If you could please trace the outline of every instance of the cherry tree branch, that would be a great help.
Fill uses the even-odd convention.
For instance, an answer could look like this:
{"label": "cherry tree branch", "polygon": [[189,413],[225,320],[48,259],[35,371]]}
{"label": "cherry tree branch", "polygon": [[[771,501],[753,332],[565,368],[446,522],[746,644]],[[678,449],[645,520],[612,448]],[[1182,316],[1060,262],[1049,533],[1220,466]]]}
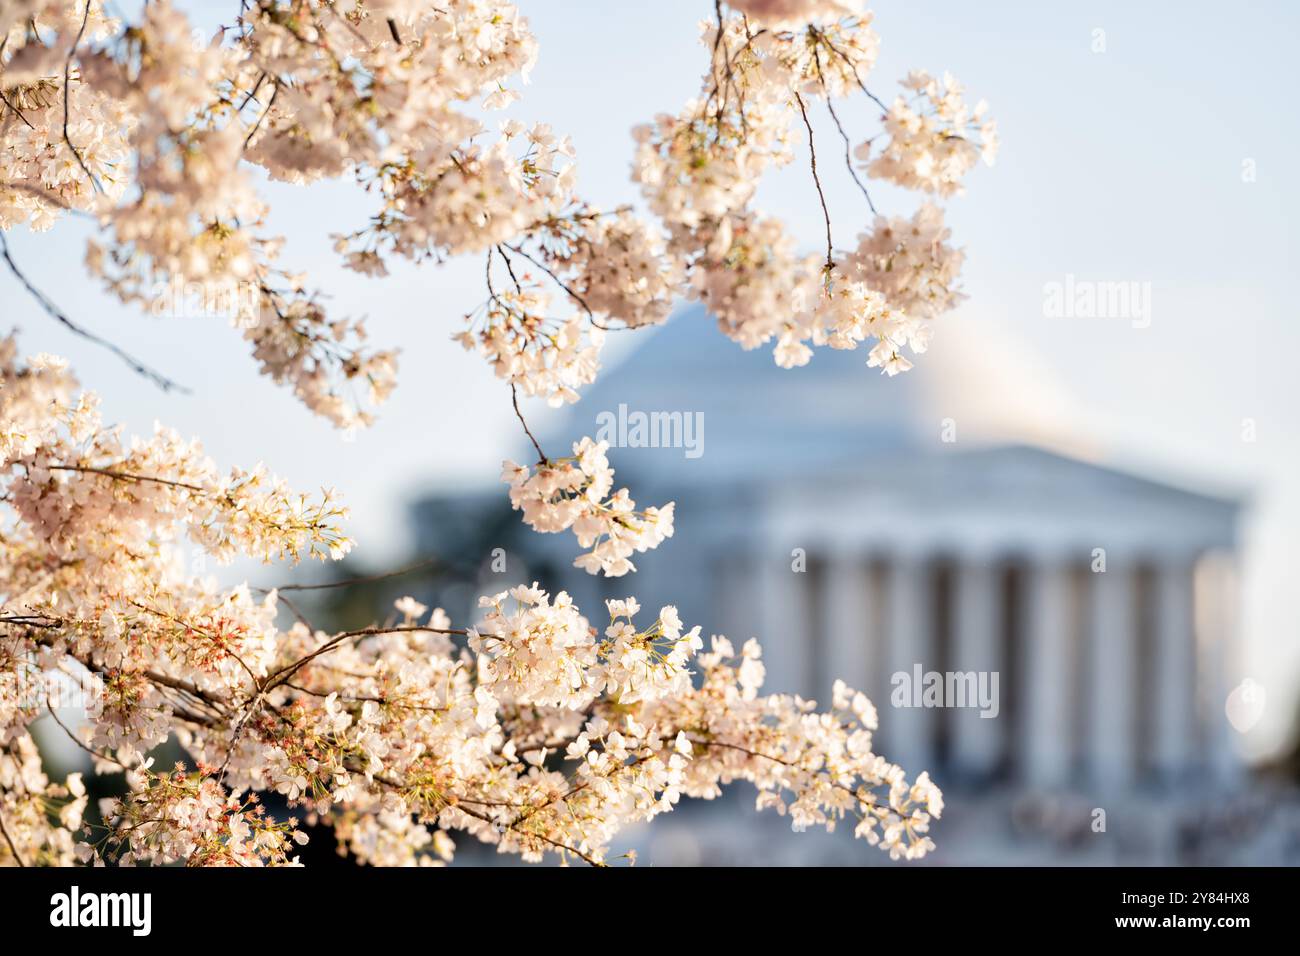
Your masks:
{"label": "cherry tree branch", "polygon": [[188,394],[190,390],[145,364],[112,342],[86,329],[72,321],[46,296],[36,287],[18,267],[11,256],[6,238],[0,231],[0,254],[11,272],[50,317],[55,319],[76,335],[110,351],[124,361],[132,370],[150,380],[164,392],[177,391]]}
{"label": "cherry tree branch", "polygon": [[811,36],[822,43],[842,60],[849,67],[860,90],[871,100],[885,112],[888,113],[888,106],[868,89],[858,73],[857,66],[848,55],[841,51],[825,33],[813,25],[809,25],[808,29]]}
{"label": "cherry tree branch", "polygon": [[206,489],[193,484],[156,477],[116,471],[112,469],[78,465],[72,465],[54,464],[45,466],[50,470],[79,472],[98,475],[121,481],[127,481],[159,484],[182,489],[202,494],[207,494]]}
{"label": "cherry tree branch", "polygon": [[539,457],[538,464],[543,464],[549,460],[543,451],[537,440],[534,436],[524,418],[519,405],[517,387],[513,382],[511,386],[512,401],[515,413],[522,426],[525,433],[531,442]]}
{"label": "cherry tree branch", "polygon": [[257,592],[268,593],[273,590],[279,592],[291,590],[302,591],[332,589],[376,582],[403,576],[422,570],[445,567],[446,562],[439,558],[430,558],[416,562],[395,570],[369,575],[359,576],[330,582],[311,584],[289,584],[272,587],[256,587]]}
{"label": "cherry tree branch", "polygon": [[834,123],[844,144],[845,164],[850,176],[863,194],[869,208],[873,214],[879,215],[866,186],[858,175],[853,165],[851,141],[835,109],[832,95],[826,84],[824,75],[822,71],[820,54],[815,47],[813,53],[814,63],[825,98],[828,111]]}
{"label": "cherry tree branch", "polygon": [[11,853],[19,867],[26,867],[26,864],[19,853],[12,839],[4,822],[3,814],[0,814],[0,835],[2,835]]}
{"label": "cherry tree branch", "polygon": [[70,77],[71,65],[86,28],[91,4],[86,2],[81,25],[64,64],[63,79],[63,119],[62,132],[64,141],[75,157],[79,165],[90,181],[97,193],[104,193],[103,187],[87,166],[78,148],[73,144],[69,135],[70,85]]}
{"label": "cherry tree branch", "polygon": [[801,95],[796,91],[794,95],[799,108],[808,136],[811,172],[824,217],[827,247],[825,268],[828,272],[832,269],[834,264],[831,220],[829,211],[818,172],[813,130]]}

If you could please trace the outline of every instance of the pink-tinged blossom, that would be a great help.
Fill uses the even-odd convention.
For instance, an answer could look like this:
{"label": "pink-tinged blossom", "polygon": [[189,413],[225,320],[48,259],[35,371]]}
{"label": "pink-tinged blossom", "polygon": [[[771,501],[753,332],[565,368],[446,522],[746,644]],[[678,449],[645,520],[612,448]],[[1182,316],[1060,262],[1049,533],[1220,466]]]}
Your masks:
{"label": "pink-tinged blossom", "polygon": [[540,461],[534,471],[507,460],[502,467],[502,480],[510,486],[511,507],[522,512],[524,522],[542,534],[572,530],[582,548],[591,549],[574,560],[574,565],[590,573],[616,577],[636,570],[630,555],[653,549],[673,534],[674,503],[638,510],[625,487],[613,493],[613,471],[607,459],[608,442],[584,438],[573,444],[573,457]]}
{"label": "pink-tinged blossom", "polygon": [[884,127],[890,138],[876,151],[869,141],[858,148],[857,154],[870,176],[888,180],[901,186],[945,197],[964,193],[963,178],[981,159],[990,166],[995,160],[999,143],[995,122],[987,116],[987,103],[981,100],[972,108],[963,100],[964,88],[949,74],[937,79],[924,71],[914,71],[902,84],[906,93],[897,96],[884,117]]}

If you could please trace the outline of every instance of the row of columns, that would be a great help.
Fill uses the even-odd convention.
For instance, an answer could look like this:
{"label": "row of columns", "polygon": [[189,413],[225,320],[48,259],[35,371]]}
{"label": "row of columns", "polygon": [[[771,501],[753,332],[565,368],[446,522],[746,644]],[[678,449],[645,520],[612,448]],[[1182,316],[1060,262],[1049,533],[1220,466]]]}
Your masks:
{"label": "row of columns", "polygon": [[[948,645],[942,663],[937,642],[932,564],[925,556],[894,555],[883,565],[883,588],[866,556],[842,552],[817,561],[817,574],[795,572],[788,560],[762,561],[757,568],[730,564],[720,583],[720,626],[735,636],[758,636],[764,647],[769,689],[827,699],[830,680],[838,675],[871,694],[881,714],[882,751],[907,767],[932,767],[941,733],[946,731],[952,769],[979,776],[995,773],[1009,756],[1026,782],[1048,788],[1068,783],[1079,756],[1089,783],[1119,788],[1133,783],[1141,760],[1160,775],[1172,778],[1191,769],[1198,745],[1197,640],[1193,612],[1193,558],[1179,557],[1151,563],[1147,626],[1143,627],[1137,564],[1112,560],[1106,570],[1079,575],[1075,562],[1056,555],[1023,563],[1016,608],[1007,606],[1002,565],[988,559],[952,563]],[[890,706],[891,674],[912,672],[917,663],[926,671],[999,672],[1000,713],[996,718],[980,718],[976,712]],[[1013,618],[1020,639],[1007,638]]]}

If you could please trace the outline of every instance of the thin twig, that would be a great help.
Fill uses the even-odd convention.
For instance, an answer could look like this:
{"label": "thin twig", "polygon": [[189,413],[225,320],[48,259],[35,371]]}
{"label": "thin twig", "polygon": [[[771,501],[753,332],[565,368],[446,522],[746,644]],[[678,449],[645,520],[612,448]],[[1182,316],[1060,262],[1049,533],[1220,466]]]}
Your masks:
{"label": "thin twig", "polygon": [[[717,31],[715,35],[711,57],[711,74],[715,91],[719,86],[717,78],[717,63],[718,53],[725,29],[725,23],[721,0],[714,0],[714,8],[717,21]],[[725,77],[730,80],[730,69]],[[722,110],[719,106],[719,116]]]}
{"label": "thin twig", "polygon": [[73,732],[58,716],[54,707],[49,705],[47,700],[47,713],[52,719],[78,747],[98,759],[116,764],[126,770],[127,765],[105,753],[97,751],[78,738]]}
{"label": "thin twig", "polygon": [[25,117],[19,108],[14,105],[2,91],[0,91],[0,100],[11,110],[31,129],[35,129],[34,125]]}
{"label": "thin twig", "polygon": [[4,823],[3,815],[0,813],[0,835],[3,835],[4,839],[8,846],[16,862],[19,867],[26,867],[26,864],[20,855]]}
{"label": "thin twig", "polygon": [[828,110],[843,140],[845,147],[845,163],[851,177],[864,196],[869,208],[874,215],[879,215],[866,186],[858,175],[853,165],[850,140],[832,104],[828,94],[827,103]]}
{"label": "thin twig", "polygon": [[834,265],[831,219],[817,169],[817,163],[812,125],[807,114],[804,102],[800,94],[796,92],[795,98],[808,133],[812,176],[823,212],[825,224],[827,250],[826,259],[826,270],[831,270]]}
{"label": "thin twig", "polygon": [[505,265],[507,271],[518,294],[522,295],[523,291],[521,284],[513,269],[513,266],[509,258],[498,244],[496,250]]}
{"label": "thin twig", "polygon": [[147,378],[166,393],[174,390],[188,394],[190,390],[151,368],[115,344],[91,332],[72,321],[34,285],[18,267],[12,258],[4,235],[0,232],[0,254],[13,274],[39,304],[45,312],[75,334],[115,354],[137,373]]}
{"label": "thin twig", "polygon": [[825,82],[822,72],[819,53],[814,47],[814,61],[820,82],[826,98],[827,109],[844,143],[845,164],[851,177],[862,193],[873,215],[879,215],[865,184],[861,180],[853,166],[851,141],[834,107],[831,93]]}
{"label": "thin twig", "polygon": [[246,94],[235,113],[242,113],[243,110],[254,97],[267,78],[267,74],[262,71],[255,85]]}
{"label": "thin twig", "polygon": [[263,695],[278,686],[287,682],[294,674],[313,660],[335,648],[347,640],[391,633],[430,633],[448,635],[466,636],[469,632],[465,629],[447,628],[440,628],[418,625],[404,625],[391,627],[371,627],[336,634],[316,649],[296,661],[281,668],[262,681],[259,694]]}
{"label": "thin twig", "polygon": [[261,689],[249,703],[240,716],[231,730],[231,738],[226,750],[225,756],[219,768],[216,776],[218,785],[223,787],[228,767],[240,742],[244,730],[248,722],[262,703],[265,691]]}
{"label": "thin twig", "polygon": [[543,262],[530,254],[521,247],[505,244],[504,248],[522,257],[545,272],[554,282],[582,308],[593,326],[604,331],[622,331],[632,329],[627,325],[613,327],[607,326],[597,321],[592,310],[581,296],[555,272]]}
{"label": "thin twig", "polygon": [[72,142],[69,135],[70,77],[71,64],[86,28],[91,3],[87,0],[80,28],[65,62],[64,73],[63,102],[63,139],[73,154],[81,168],[90,180],[95,190],[102,194],[105,190],[83,160],[80,152]]}
{"label": "thin twig", "polygon": [[562,852],[569,853],[579,858],[592,867],[603,868],[607,865],[577,848],[539,832],[520,829],[520,821],[506,822],[499,821],[485,813],[467,808],[461,801],[453,806],[457,811],[491,825],[500,830],[510,830],[526,838],[532,838],[546,843]]}
{"label": "thin twig", "polygon": [[111,469],[88,466],[70,465],[47,465],[48,470],[72,471],[99,475],[118,480],[154,483],[205,494],[205,489],[193,484],[155,477],[116,471]]}
{"label": "thin twig", "polygon": [[256,133],[271,110],[278,95],[280,86],[278,81],[273,80],[273,91],[271,96],[268,100],[266,108],[260,113],[255,123],[244,140],[244,149],[247,149]]}
{"label": "thin twig", "polygon": [[[807,773],[814,773],[818,772],[786,759],[767,754],[739,745],[717,740],[702,740],[692,736],[689,740],[692,745],[723,748],[739,752],[758,759],[767,760],[792,769]],[[866,803],[856,790],[843,784],[828,779],[829,783],[834,787],[852,795],[860,801]],[[867,789],[864,781],[863,788]]]}
{"label": "thin twig", "polygon": [[521,412],[518,400],[517,387],[514,383],[511,383],[512,402],[516,415],[539,457],[538,464],[544,464],[548,460],[540,445],[529,428]]}
{"label": "thin twig", "polygon": [[296,604],[288,598],[282,594],[277,593],[277,600],[288,608],[295,618],[312,632],[316,630],[310,621]]}
{"label": "thin twig", "polygon": [[316,590],[336,588],[376,582],[408,574],[445,563],[439,558],[429,558],[392,571],[350,578],[331,582],[314,584],[291,584],[270,588],[259,587],[254,589],[264,593],[274,590],[280,592],[290,590]]}
{"label": "thin twig", "polygon": [[857,66],[850,57],[838,48],[825,33],[810,25],[809,30],[814,37],[825,43],[826,47],[843,60],[848,66],[852,72],[857,85],[864,94],[881,108],[885,113],[889,113],[889,107],[869,90],[866,86],[858,72]]}

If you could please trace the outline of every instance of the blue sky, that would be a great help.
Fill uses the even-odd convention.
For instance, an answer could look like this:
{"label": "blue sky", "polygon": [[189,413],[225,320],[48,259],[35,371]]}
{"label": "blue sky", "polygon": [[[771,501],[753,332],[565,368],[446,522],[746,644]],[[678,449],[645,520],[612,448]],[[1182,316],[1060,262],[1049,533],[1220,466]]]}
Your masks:
{"label": "blue sky", "polygon": [[[881,59],[868,85],[885,98],[908,68],[948,69],[990,103],[1004,142],[997,166],[971,174],[969,196],[949,201],[949,222],[968,255],[965,278],[970,301],[942,321],[966,325],[993,354],[1030,350],[1073,401],[1076,427],[1117,462],[1147,474],[1212,488],[1247,488],[1253,493],[1244,556],[1246,643],[1231,681],[1250,675],[1269,693],[1265,720],[1246,743],[1258,753],[1276,745],[1291,725],[1300,678],[1300,616],[1292,577],[1300,551],[1300,439],[1293,419],[1300,395],[1293,366],[1300,338],[1293,316],[1294,224],[1300,216],[1300,195],[1289,177],[1300,132],[1289,95],[1298,10],[1280,2],[1233,8],[1207,4],[898,3],[880,5]],[[449,341],[462,316],[482,298],[479,260],[418,269],[400,266],[383,282],[341,271],[327,235],[365,221],[368,200],[349,186],[268,189],[277,208],[271,224],[290,238],[283,261],[311,271],[339,314],[368,314],[375,343],[403,347],[400,386],[375,428],[349,443],[256,373],[240,336],[217,319],[152,319],[113,303],[79,269],[85,226],[67,222],[48,234],[11,236],[14,257],[67,312],[193,388],[191,396],[163,396],[116,361],[53,326],[13,282],[0,276],[3,326],[21,325],[24,348],[69,354],[86,385],[102,392],[107,417],[145,431],[156,418],[199,437],[221,465],[262,460],[299,486],[336,485],[351,505],[360,557],[381,562],[407,548],[404,503],[427,487],[493,481],[502,458],[519,447],[507,393],[480,361]],[[630,126],[661,111],[674,111],[697,90],[704,59],[695,24],[712,11],[708,2],[602,3],[591,0],[521,0],[542,46],[539,64],[512,116],[546,121],[575,140],[582,194],[606,207],[632,201]],[[1122,320],[1048,319],[1043,314],[1044,285],[1070,274],[1086,280],[1151,282],[1152,325],[1141,330]],[[759,205],[782,218],[811,250],[820,242],[822,223],[803,162],[765,182]],[[828,190],[839,245],[847,246],[869,219],[860,197],[837,164],[838,138],[822,116],[817,142],[831,157]],[[840,111],[851,131],[873,130],[876,111],[859,97]],[[882,212],[911,212],[916,198],[878,187],[872,191]],[[201,23],[214,24],[238,5],[189,3]],[[1255,419],[1257,441],[1241,441],[1241,422]],[[1017,389],[1016,364],[1008,357],[1007,388]],[[1255,182],[1242,181],[1246,160],[1254,161]],[[1105,52],[1093,52],[1097,29],[1105,32]],[[608,351],[607,370],[628,341]],[[530,414],[544,427],[548,413],[540,407]]]}

